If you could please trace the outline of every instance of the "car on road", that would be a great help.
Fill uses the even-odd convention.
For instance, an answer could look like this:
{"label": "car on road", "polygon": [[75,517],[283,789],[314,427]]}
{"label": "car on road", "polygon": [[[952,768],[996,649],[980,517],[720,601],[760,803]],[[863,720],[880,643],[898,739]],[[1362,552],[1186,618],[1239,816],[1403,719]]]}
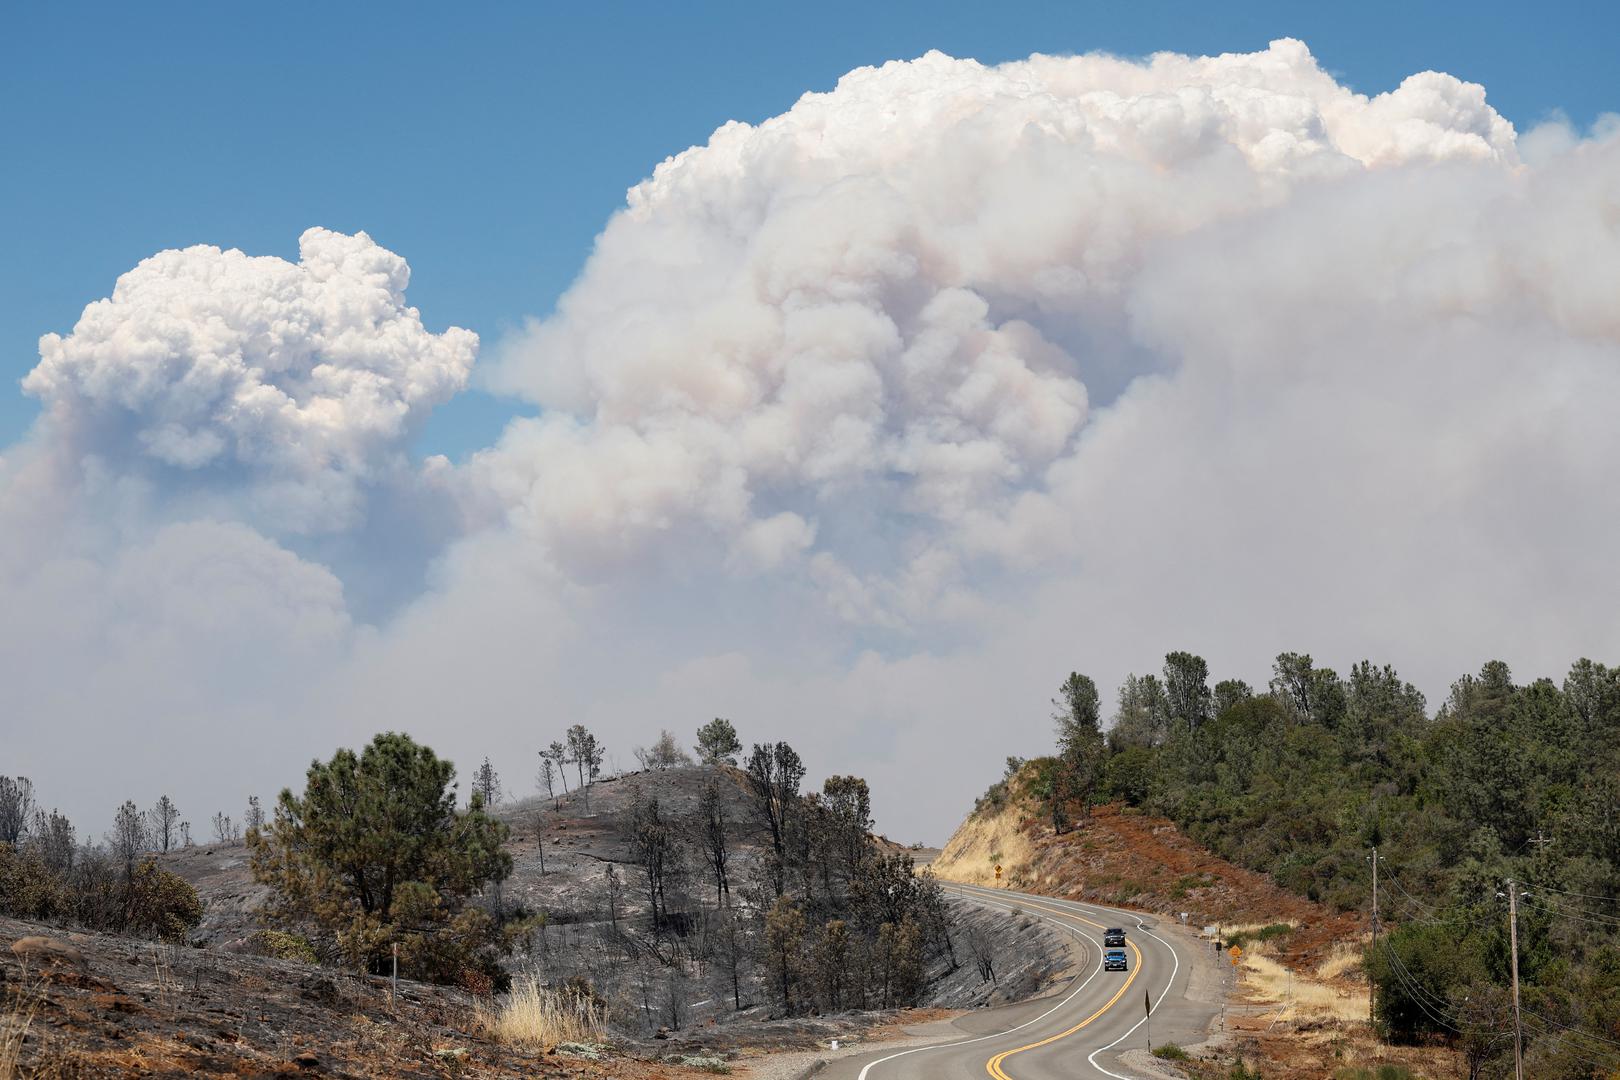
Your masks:
{"label": "car on road", "polygon": [[1123,947],[1125,944],[1125,931],[1121,928],[1106,928],[1103,934],[1103,942],[1105,947]]}
{"label": "car on road", "polygon": [[1123,950],[1112,949],[1105,952],[1103,966],[1105,971],[1126,971],[1128,966],[1126,954]]}

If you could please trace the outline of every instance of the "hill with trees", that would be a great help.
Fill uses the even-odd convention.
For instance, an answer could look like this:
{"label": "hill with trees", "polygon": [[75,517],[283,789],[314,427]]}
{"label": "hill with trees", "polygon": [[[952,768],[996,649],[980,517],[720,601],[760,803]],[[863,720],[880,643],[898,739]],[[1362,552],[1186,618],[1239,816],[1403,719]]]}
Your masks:
{"label": "hill with trees", "polygon": [[[167,796],[146,813],[126,802],[104,844],[78,845],[66,819],[36,812],[26,780],[0,778],[0,818],[26,821],[0,849],[0,914],[58,927],[109,930],[119,938],[80,937],[96,970],[129,949],[118,942],[163,939],[198,946],[197,985],[223,964],[268,993],[238,1008],[283,1011],[288,1004],[262,973],[284,966],[330,973],[345,990],[318,1003],[321,1025],[336,1023],[346,995],[374,1006],[378,986],[438,984],[440,991],[414,990],[419,1000],[472,1003],[464,1023],[428,1007],[423,1017],[531,1048],[616,1039],[658,1056],[703,1060],[710,1051],[858,1036],[892,1010],[937,1002],[962,1007],[1029,997],[1065,974],[1068,952],[1044,923],[983,908],[958,909],[906,850],[873,835],[868,785],[858,777],[837,774],[810,790],[803,761],[786,742],[744,744],[729,720],[704,723],[690,752],[667,730],[633,753],[642,768],[630,773],[605,772],[606,748],[581,724],[537,749],[537,795],[514,799],[494,762],[484,758],[461,794],[453,765],[402,733],[383,733],[358,750],[338,749],[265,810],[254,797],[240,818],[215,813],[215,844],[195,844]],[[83,1004],[52,983],[35,1005],[68,1018]],[[178,1012],[162,1030],[185,1029]],[[129,1037],[149,1029],[130,1020]]]}
{"label": "hill with trees", "polygon": [[[1041,817],[1047,841],[1084,837],[1098,801],[1162,817],[1218,856],[1326,909],[1361,915],[1372,935],[1364,957],[1378,1030],[1394,1043],[1445,1043],[1461,1053],[1472,1075],[1492,1075],[1512,1059],[1513,1044],[1510,900],[1517,911],[1517,965],[1521,988],[1520,1026],[1528,1075],[1555,1078],[1609,1076],[1620,1067],[1620,688],[1620,672],[1583,658],[1561,679],[1516,683],[1507,665],[1494,661],[1457,680],[1437,710],[1390,666],[1360,661],[1343,676],[1298,652],[1277,656],[1268,686],[1257,690],[1236,679],[1214,681],[1202,657],[1172,651],[1159,673],[1126,678],[1110,723],[1104,724],[1095,685],[1077,672],[1062,681],[1055,704],[1056,747],[1051,755],[1009,763],[1008,775],[980,798],[979,817],[1018,797]],[[1376,924],[1372,910],[1375,848],[1379,886]]]}

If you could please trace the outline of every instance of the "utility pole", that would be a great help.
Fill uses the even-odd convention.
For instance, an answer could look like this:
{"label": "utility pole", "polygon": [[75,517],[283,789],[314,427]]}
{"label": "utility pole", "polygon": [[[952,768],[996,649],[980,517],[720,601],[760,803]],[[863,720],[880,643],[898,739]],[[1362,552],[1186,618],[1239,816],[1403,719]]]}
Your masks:
{"label": "utility pole", "polygon": [[1514,1029],[1515,1080],[1523,1080],[1522,1041],[1516,923],[1517,905],[1517,889],[1515,881],[1509,880],[1507,885],[1510,919],[1510,946]]}
{"label": "utility pole", "polygon": [[[1379,924],[1378,901],[1378,849],[1374,845],[1371,856],[1372,872],[1372,951],[1375,955],[1378,943]],[[1376,1024],[1376,985],[1370,987],[1369,1000],[1370,1022]]]}

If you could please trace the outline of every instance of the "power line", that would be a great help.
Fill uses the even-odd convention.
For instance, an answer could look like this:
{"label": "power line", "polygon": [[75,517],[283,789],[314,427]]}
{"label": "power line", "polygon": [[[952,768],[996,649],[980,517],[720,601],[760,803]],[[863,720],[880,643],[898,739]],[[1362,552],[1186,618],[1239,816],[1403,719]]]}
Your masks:
{"label": "power line", "polygon": [[1579,1028],[1563,1024],[1533,1010],[1526,1009],[1526,1014],[1547,1025],[1610,1045],[1620,1051],[1620,1041],[1611,1040]]}
{"label": "power line", "polygon": [[1542,1028],[1538,1034],[1556,1044],[1562,1042],[1568,1046],[1572,1055],[1589,1064],[1608,1069],[1614,1069],[1620,1062],[1620,1053],[1605,1050],[1578,1042],[1570,1036],[1579,1036],[1590,1037],[1575,1029],[1564,1028],[1559,1032],[1532,1018],[1531,1023]]}
{"label": "power line", "polygon": [[1549,907],[1524,902],[1522,906],[1564,918],[1611,929],[1616,926],[1620,926],[1620,918],[1617,918],[1591,913],[1594,917],[1588,917]]}
{"label": "power line", "polygon": [[1525,882],[1526,887],[1530,889],[1557,893],[1561,895],[1607,901],[1611,903],[1620,904],[1620,897],[1609,896],[1600,894],[1591,894],[1559,889],[1545,884],[1530,882]]}
{"label": "power line", "polygon": [[1407,901],[1423,913],[1425,917],[1413,920],[1454,929],[1460,926],[1479,928],[1486,924],[1469,918],[1461,913],[1449,915],[1441,915],[1433,908],[1427,905],[1410,894],[1395,876],[1386,869],[1382,872]]}
{"label": "power line", "polygon": [[1406,990],[1411,1001],[1433,1022],[1456,1033],[1467,1035],[1490,1034],[1508,1034],[1511,1029],[1499,1029],[1469,1025],[1449,1011],[1450,1002],[1422,986],[1418,979],[1404,964],[1386,941],[1383,946],[1391,964],[1391,969]]}

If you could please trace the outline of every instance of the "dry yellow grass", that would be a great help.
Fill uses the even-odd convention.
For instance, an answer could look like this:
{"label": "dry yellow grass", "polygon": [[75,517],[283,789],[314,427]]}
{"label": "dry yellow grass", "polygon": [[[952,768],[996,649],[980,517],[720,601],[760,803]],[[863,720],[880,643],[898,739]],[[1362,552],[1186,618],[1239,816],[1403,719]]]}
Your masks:
{"label": "dry yellow grass", "polygon": [[932,872],[941,879],[972,884],[995,884],[994,867],[999,863],[1003,868],[1003,881],[1009,880],[1015,870],[1033,863],[1036,852],[1020,827],[1020,812],[1010,805],[997,812],[970,817],[956,832],[931,866]]}
{"label": "dry yellow grass", "polygon": [[1365,991],[1336,988],[1291,971],[1266,954],[1265,946],[1259,946],[1241,956],[1241,967],[1246,987],[1257,1001],[1274,1003],[1279,1006],[1278,1020],[1325,1016],[1347,1021],[1366,1019],[1369,1008],[1369,997]]}
{"label": "dry yellow grass", "polygon": [[12,1080],[22,1075],[20,1065],[22,1050],[38,1006],[38,997],[21,987],[16,987],[10,992],[4,1013],[0,1015],[0,1080]]}
{"label": "dry yellow grass", "polygon": [[550,1051],[561,1043],[588,1043],[604,1041],[607,1029],[605,1008],[587,997],[570,991],[558,991],[542,985],[531,975],[516,979],[508,997],[493,1009],[479,1008],[480,1024],[501,1043]]}
{"label": "dry yellow grass", "polygon": [[1282,924],[1292,927],[1298,925],[1292,921],[1281,920],[1274,922],[1262,922],[1242,924],[1222,925],[1220,929],[1223,937],[1229,940],[1241,935],[1253,935],[1274,925]]}
{"label": "dry yellow grass", "polygon": [[1340,942],[1334,945],[1331,953],[1316,969],[1317,977],[1324,980],[1331,980],[1361,973],[1363,958],[1363,942]]}

